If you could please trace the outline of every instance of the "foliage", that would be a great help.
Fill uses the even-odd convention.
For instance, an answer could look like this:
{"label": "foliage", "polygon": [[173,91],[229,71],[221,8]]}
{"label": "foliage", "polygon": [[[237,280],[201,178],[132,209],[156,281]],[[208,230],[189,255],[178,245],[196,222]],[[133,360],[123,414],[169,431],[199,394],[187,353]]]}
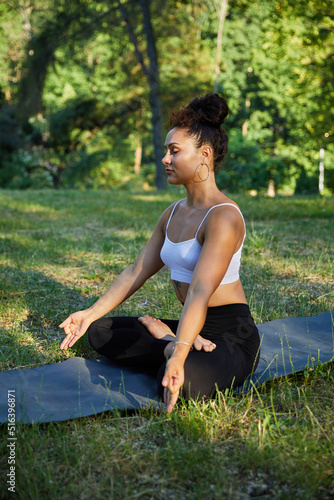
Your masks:
{"label": "foliage", "polygon": [[[328,103],[333,97],[333,90],[330,84],[333,60],[329,40],[333,40],[332,23],[328,16],[327,9],[321,10],[315,3],[305,11],[285,2],[236,2],[231,2],[223,42],[223,65],[220,77],[220,90],[227,95],[232,112],[232,120],[228,122],[230,128],[243,128],[247,139],[253,140],[262,150],[261,159],[268,159],[269,164],[275,157],[280,171],[274,170],[272,175],[282,177],[283,169],[285,178],[296,179],[303,167],[314,174],[317,168],[319,149],[327,141],[327,157],[330,165],[333,160],[333,132],[329,125],[333,123],[332,106]],[[213,12],[207,23],[207,30],[211,29]],[[327,101],[327,112],[323,103]],[[315,17],[319,25],[314,24]],[[327,40],[326,46],[321,42]],[[212,46],[215,39],[211,39]]]}
{"label": "foliage", "polygon": [[268,182],[273,179],[277,187],[280,187],[286,179],[288,172],[284,163],[279,157],[266,155],[254,140],[242,137],[241,131],[237,129],[232,129],[229,134],[229,153],[227,158],[224,163],[223,168],[217,173],[217,184],[220,188],[235,192],[252,190],[265,191],[268,186]]}
{"label": "foliage", "polygon": [[[155,69],[149,70],[149,47],[143,22],[143,5],[149,2],[90,0],[12,2],[0,4],[0,88],[2,115],[11,105],[16,120],[21,119],[13,136],[15,148],[6,152],[6,172],[1,173],[1,186],[9,185],[11,176],[31,177],[31,184],[36,173],[36,165],[28,169],[22,164],[13,170],[11,155],[22,158],[39,155],[38,170],[48,171],[49,158],[57,156],[64,169],[74,164],[82,166],[82,174],[75,168],[80,186],[92,185],[92,175],[103,184],[119,179],[121,167],[126,176],[133,175],[134,152],[139,145],[144,152],[142,160],[150,172],[154,158],[152,128],[152,79],[149,86],[150,71],[158,73],[162,110],[165,121],[171,107],[184,104],[195,95],[209,92],[213,90],[219,2],[214,1],[162,0],[150,2],[150,13],[157,59]],[[288,2],[230,0],[224,27],[220,73],[218,79],[219,89],[227,98],[231,111],[226,127],[230,134],[230,155],[218,180],[222,187],[233,189],[264,189],[269,180],[274,180],[277,187],[295,188],[297,180],[305,171],[308,177],[317,176],[320,147],[325,149],[325,175],[329,171],[334,161],[332,89],[333,60],[333,24],[328,5],[322,1],[299,0],[292,5]],[[121,8],[125,9],[136,45],[135,52]],[[74,170],[70,167],[67,175],[61,174],[54,184],[66,183]],[[115,167],[107,158],[106,150],[118,152]],[[85,162],[77,164],[77,154],[87,157]],[[27,130],[26,119],[36,131]],[[42,134],[43,141],[36,142],[37,133]],[[73,160],[67,148],[75,151]],[[102,174],[106,167],[109,175]]]}
{"label": "foliage", "polygon": [[22,143],[22,139],[20,135],[20,125],[18,120],[13,109],[9,107],[2,107],[0,115],[0,146],[2,154],[1,153],[0,162],[7,154],[16,150]]}
{"label": "foliage", "polygon": [[24,170],[17,160],[16,152],[23,144],[22,130],[21,129],[20,124],[15,114],[15,111],[12,107],[4,105],[0,110],[0,185],[5,186],[10,186],[14,177],[20,178],[20,187],[27,187],[27,180],[29,185],[29,179],[24,179]]}
{"label": "foliage", "polygon": [[326,180],[325,186],[330,190],[333,195],[334,193],[334,169],[332,168],[333,169],[328,169],[326,172],[325,178]]}
{"label": "foliage", "polygon": [[313,194],[318,192],[318,177],[314,175],[308,175],[304,167],[302,167],[300,175],[297,181],[295,190],[295,194]]}

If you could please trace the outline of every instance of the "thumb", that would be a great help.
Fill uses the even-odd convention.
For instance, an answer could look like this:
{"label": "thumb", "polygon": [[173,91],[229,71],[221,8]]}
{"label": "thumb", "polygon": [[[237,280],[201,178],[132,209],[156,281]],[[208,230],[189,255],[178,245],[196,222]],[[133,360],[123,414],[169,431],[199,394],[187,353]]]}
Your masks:
{"label": "thumb", "polygon": [[64,328],[70,324],[72,323],[71,316],[70,316],[59,325],[59,328]]}

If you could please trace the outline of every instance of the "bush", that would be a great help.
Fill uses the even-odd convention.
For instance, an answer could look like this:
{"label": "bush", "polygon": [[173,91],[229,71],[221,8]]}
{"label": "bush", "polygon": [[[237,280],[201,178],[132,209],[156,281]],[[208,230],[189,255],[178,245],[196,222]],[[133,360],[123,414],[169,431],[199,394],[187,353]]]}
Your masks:
{"label": "bush", "polygon": [[331,193],[334,194],[334,169],[325,169],[325,175],[324,173],[325,181],[325,187],[330,190]]}
{"label": "bush", "polygon": [[304,167],[302,167],[300,175],[296,183],[295,194],[314,194],[318,193],[319,189],[318,184],[318,176],[314,174],[312,175],[307,175],[306,171]]}
{"label": "bush", "polygon": [[274,181],[276,187],[280,187],[288,175],[288,169],[284,161],[278,157],[267,154],[254,142],[242,136],[241,131],[237,130],[230,130],[230,135],[228,156],[221,170],[217,174],[216,178],[219,189],[227,189],[231,191],[245,191],[253,189],[260,190],[267,190],[270,179]]}

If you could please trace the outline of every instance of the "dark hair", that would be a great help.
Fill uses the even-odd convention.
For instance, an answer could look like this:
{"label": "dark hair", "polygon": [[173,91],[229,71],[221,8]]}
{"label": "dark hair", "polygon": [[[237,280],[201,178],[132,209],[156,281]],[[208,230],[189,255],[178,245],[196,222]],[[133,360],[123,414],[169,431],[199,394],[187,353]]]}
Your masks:
{"label": "dark hair", "polygon": [[229,109],[225,99],[216,94],[208,94],[203,97],[198,97],[194,99],[184,108],[172,112],[169,119],[169,124],[170,128],[178,127],[187,130],[188,135],[196,138],[198,148],[205,144],[211,144],[214,154],[214,168],[216,172],[228,151],[228,137],[225,131],[221,126],[228,115]]}

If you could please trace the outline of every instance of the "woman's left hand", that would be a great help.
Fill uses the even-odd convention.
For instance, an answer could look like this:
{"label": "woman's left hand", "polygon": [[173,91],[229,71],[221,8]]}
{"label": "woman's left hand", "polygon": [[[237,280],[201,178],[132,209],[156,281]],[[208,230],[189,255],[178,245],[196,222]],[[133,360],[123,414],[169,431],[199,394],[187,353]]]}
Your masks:
{"label": "woman's left hand", "polygon": [[164,396],[163,398],[164,402],[167,406],[167,413],[171,413],[177,401],[179,396],[179,392],[184,382],[184,366],[181,360],[176,357],[171,357],[167,363],[165,373],[162,382],[163,387],[164,385]]}

